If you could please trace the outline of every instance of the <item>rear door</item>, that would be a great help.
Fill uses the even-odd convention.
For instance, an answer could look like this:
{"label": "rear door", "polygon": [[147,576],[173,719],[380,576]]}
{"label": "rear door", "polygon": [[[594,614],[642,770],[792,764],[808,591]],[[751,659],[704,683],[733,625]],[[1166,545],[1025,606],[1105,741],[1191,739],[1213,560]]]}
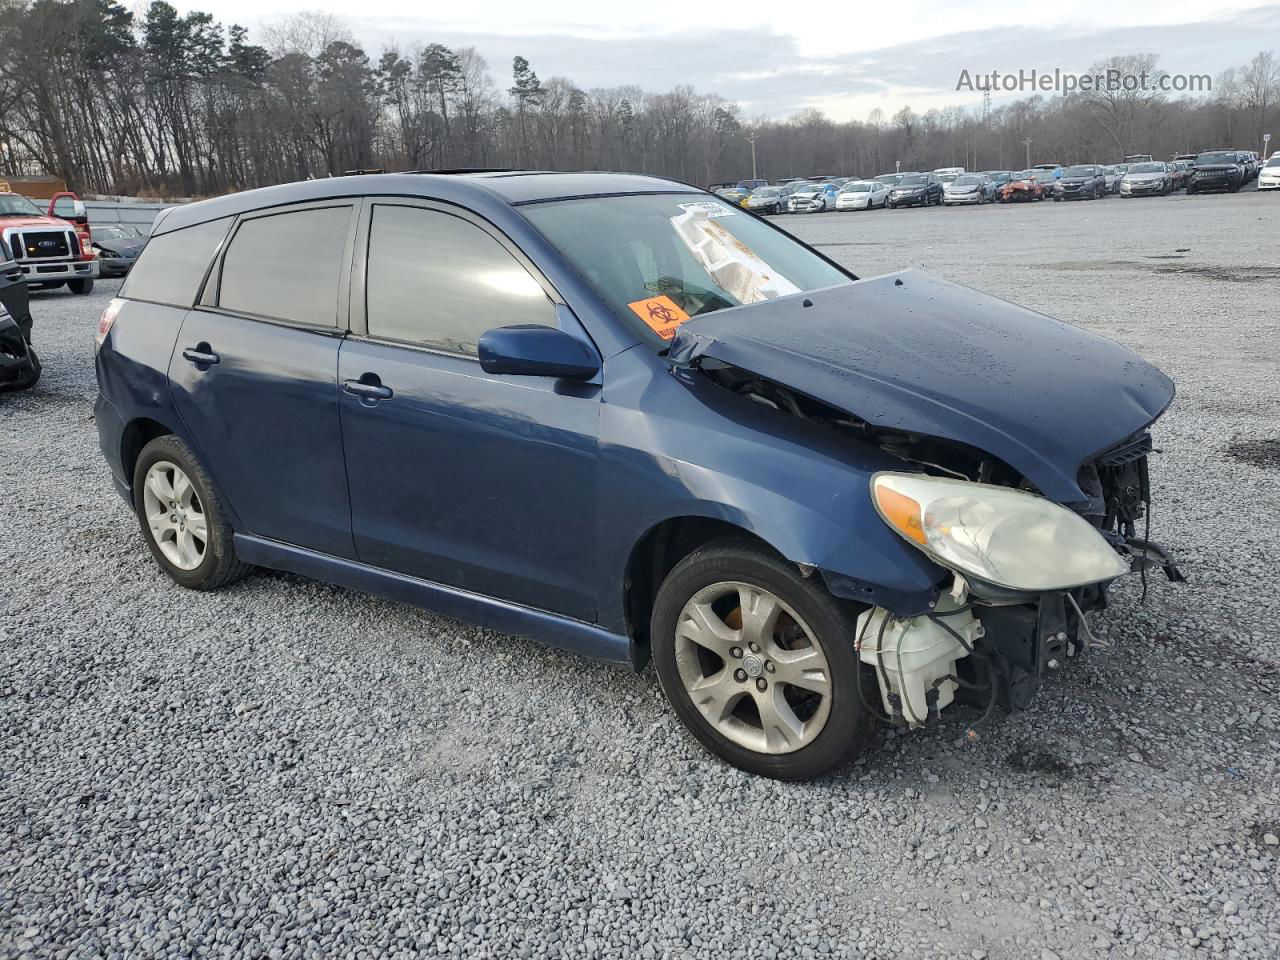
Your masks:
{"label": "rear door", "polygon": [[215,481],[241,521],[243,532],[341,557],[353,558],[349,505],[339,423],[336,376],[339,346],[346,331],[350,254],[358,206],[351,199],[278,208],[237,218],[196,305],[184,318],[168,372],[174,401]]}
{"label": "rear door", "polygon": [[340,352],[341,413],[356,547],[360,561],[439,583],[585,620],[595,619],[595,522],[599,384],[484,373],[476,356],[477,339],[485,330],[518,323],[560,326],[596,349],[567,308],[553,301],[554,291],[512,244],[482,221],[459,210],[406,200],[368,201],[358,242],[352,302],[352,333]]}

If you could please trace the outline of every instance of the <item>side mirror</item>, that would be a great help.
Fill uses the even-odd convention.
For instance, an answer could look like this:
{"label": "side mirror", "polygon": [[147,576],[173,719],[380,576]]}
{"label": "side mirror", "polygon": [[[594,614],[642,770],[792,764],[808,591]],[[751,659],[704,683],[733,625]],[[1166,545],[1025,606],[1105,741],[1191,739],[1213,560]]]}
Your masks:
{"label": "side mirror", "polygon": [[487,373],[538,376],[583,380],[593,377],[599,370],[599,360],[590,349],[568,334],[557,328],[533,325],[515,325],[488,330],[479,338],[478,353],[482,369]]}

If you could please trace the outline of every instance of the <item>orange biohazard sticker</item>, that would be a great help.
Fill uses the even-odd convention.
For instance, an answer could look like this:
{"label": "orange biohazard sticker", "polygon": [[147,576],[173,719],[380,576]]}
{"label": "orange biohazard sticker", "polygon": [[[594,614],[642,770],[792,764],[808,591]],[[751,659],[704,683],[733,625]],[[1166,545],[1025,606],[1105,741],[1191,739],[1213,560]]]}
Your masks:
{"label": "orange biohazard sticker", "polygon": [[631,302],[628,305],[645,323],[652,330],[665,340],[672,340],[679,326],[689,319],[689,315],[667,296],[663,295]]}

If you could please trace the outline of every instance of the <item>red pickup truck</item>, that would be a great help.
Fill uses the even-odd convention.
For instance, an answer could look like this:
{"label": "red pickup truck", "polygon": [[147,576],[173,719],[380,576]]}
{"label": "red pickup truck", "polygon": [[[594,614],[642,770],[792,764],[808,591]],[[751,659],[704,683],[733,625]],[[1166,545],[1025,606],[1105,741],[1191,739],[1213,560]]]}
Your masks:
{"label": "red pickup truck", "polygon": [[9,191],[8,184],[0,181],[0,242],[8,256],[0,256],[0,260],[13,259],[20,267],[30,287],[51,288],[65,284],[76,294],[90,293],[99,274],[99,265],[92,246],[92,239],[84,205],[74,193],[58,193],[49,202],[48,209],[43,211],[27,198]]}

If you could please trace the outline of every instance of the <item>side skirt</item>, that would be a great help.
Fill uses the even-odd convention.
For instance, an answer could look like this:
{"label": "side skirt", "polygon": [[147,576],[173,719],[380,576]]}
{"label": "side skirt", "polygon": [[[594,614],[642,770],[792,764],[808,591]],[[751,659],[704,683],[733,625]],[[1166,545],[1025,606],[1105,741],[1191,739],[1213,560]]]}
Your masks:
{"label": "side skirt", "polygon": [[233,544],[240,559],[250,564],[290,572],[413,605],[493,630],[525,636],[560,649],[618,665],[635,666],[632,640],[588,623],[463,590],[263,538],[236,533]]}

